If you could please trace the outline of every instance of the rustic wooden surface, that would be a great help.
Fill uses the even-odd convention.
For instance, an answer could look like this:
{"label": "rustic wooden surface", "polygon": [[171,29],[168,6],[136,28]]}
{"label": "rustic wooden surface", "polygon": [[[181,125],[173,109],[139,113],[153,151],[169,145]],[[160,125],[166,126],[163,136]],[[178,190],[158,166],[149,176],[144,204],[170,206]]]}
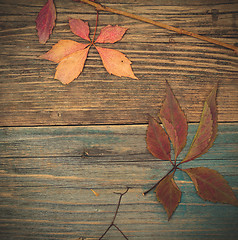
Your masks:
{"label": "rustic wooden surface", "polygon": [[[28,1],[24,0],[0,0],[1,53],[0,102],[0,126],[68,125],[146,123],[147,119],[147,113],[155,114],[164,97],[165,79],[169,81],[186,113],[190,122],[198,122],[203,102],[209,92],[216,82],[220,82],[218,98],[219,122],[236,121],[238,117],[237,104],[237,69],[238,65],[237,58],[233,51],[186,36],[180,35],[154,26],[121,16],[105,13],[100,13],[98,31],[107,24],[118,24],[129,29],[122,40],[118,43],[105,45],[119,50],[126,54],[133,63],[132,67],[139,80],[134,80],[109,75],[104,68],[98,54],[94,48],[91,49],[82,75],[76,80],[67,86],[63,86],[58,80],[54,80],[56,64],[46,60],[39,59],[38,56],[46,52],[61,39],[70,39],[80,42],[84,42],[80,38],[71,33],[68,24],[68,17],[80,18],[88,21],[93,33],[96,15],[94,8],[82,3],[62,0],[55,0],[58,13],[56,27],[52,36],[46,45],[39,44],[35,28],[35,19],[45,1],[41,0]],[[178,27],[212,37],[225,42],[237,45],[238,29],[237,1],[217,0],[192,1],[162,0],[146,1],[142,0],[99,1],[108,6],[124,10],[144,16]]]}
{"label": "rustic wooden surface", "polygon": [[[100,13],[98,31],[107,24],[117,24],[129,28],[123,39],[118,43],[105,46],[123,51],[133,63],[132,67],[139,80],[133,80],[109,75],[105,70],[95,49],[91,48],[83,73],[73,82],[66,86],[54,79],[56,64],[37,58],[61,39],[70,39],[80,42],[84,42],[70,32],[67,21],[69,17],[80,18],[89,22],[92,33],[95,22],[95,10],[88,5],[68,0],[55,0],[57,11],[57,22],[53,34],[46,45],[39,44],[35,28],[35,19],[46,0],[0,0],[0,64],[1,68],[0,87],[0,240],[46,239],[97,240],[112,220],[118,199],[114,192],[124,192],[127,186],[132,187],[123,198],[116,222],[130,240],[168,240],[179,239],[232,240],[238,238],[238,208],[229,205],[215,204],[201,200],[196,194],[190,179],[182,172],[176,172],[176,181],[182,192],[182,202],[169,222],[164,209],[157,201],[154,193],[143,196],[142,192],[148,189],[169,170],[170,166],[168,162],[155,159],[146,149],[145,136],[148,113],[155,116],[159,109],[165,96],[165,79],[169,82],[189,120],[189,145],[196,130],[200,117],[204,100],[214,85],[219,80],[218,101],[219,134],[214,145],[209,152],[198,159],[186,164],[187,167],[205,166],[219,171],[238,195],[238,112],[237,108],[238,94],[237,74],[238,70],[237,56],[230,50],[186,36],[181,35],[121,16],[105,13]],[[100,0],[101,3],[111,7],[124,10],[204,35],[238,46],[238,3],[234,0],[201,0],[195,1],[179,0]],[[104,239],[116,240],[123,238],[115,229],[111,229]],[[90,189],[100,194],[97,198]],[[188,148],[187,146],[180,159]]]}

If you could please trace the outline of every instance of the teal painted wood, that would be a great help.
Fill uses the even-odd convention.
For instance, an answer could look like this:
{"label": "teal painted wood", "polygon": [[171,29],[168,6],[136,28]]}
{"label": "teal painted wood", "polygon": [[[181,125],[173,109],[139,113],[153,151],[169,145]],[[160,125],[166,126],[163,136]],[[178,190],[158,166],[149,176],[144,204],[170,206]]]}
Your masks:
{"label": "teal painted wood", "polygon": [[[122,126],[59,127],[0,128],[1,143],[0,148],[1,152],[0,175],[0,239],[4,240],[27,239],[77,239],[82,237],[86,239],[98,239],[111,222],[119,196],[113,192],[123,192],[127,186],[133,187],[123,198],[116,222],[130,240],[185,239],[227,239],[232,240],[237,238],[238,208],[229,205],[206,202],[198,197],[190,179],[183,172],[176,172],[175,180],[182,192],[182,200],[169,223],[164,208],[157,202],[154,192],[143,197],[142,193],[162,177],[170,168],[169,162],[156,159],[147,151],[145,140],[146,125],[126,125]],[[219,124],[219,134],[214,145],[209,152],[184,166],[189,167],[203,166],[217,170],[223,175],[238,196],[238,124]],[[105,239],[122,239],[121,235],[113,228],[105,237]],[[196,132],[197,125],[189,124],[189,143]],[[94,190],[100,194],[97,198],[90,189]]]}

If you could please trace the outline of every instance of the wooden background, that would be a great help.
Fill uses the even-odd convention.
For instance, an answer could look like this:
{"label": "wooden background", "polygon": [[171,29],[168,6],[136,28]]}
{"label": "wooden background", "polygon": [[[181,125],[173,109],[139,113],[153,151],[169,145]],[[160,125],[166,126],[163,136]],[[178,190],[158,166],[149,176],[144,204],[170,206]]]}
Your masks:
{"label": "wooden background", "polygon": [[[210,167],[220,172],[227,180],[237,195],[238,193],[238,111],[237,56],[230,50],[186,36],[181,35],[138,21],[109,13],[100,13],[98,30],[111,23],[130,28],[119,43],[103,45],[122,51],[133,62],[132,67],[138,80],[109,75],[104,68],[96,50],[91,48],[82,74],[74,81],[66,86],[54,79],[56,64],[38,58],[61,39],[69,39],[81,42],[85,42],[71,33],[68,24],[68,17],[80,18],[89,22],[93,34],[96,16],[94,8],[82,3],[65,0],[55,0],[57,15],[56,27],[49,41],[45,45],[39,44],[35,28],[35,18],[46,1],[42,0],[0,0],[0,39],[1,43],[0,62],[0,134],[1,138],[0,187],[0,240],[47,239],[98,239],[110,223],[119,197],[113,192],[124,192],[127,186],[132,187],[123,198],[116,222],[130,240],[185,239],[238,239],[238,211],[236,207],[202,201],[196,194],[190,179],[181,172],[176,173],[176,180],[183,193],[181,203],[169,223],[164,209],[156,200],[155,194],[151,193],[144,197],[141,193],[149,188],[168,171],[170,167],[168,162],[155,159],[146,149],[145,137],[148,114],[155,116],[159,109],[165,96],[165,79],[169,82],[189,121],[189,134],[188,145],[179,158],[182,159],[196,131],[205,98],[219,80],[218,101],[219,134],[214,145],[209,152],[195,161],[188,163],[186,167],[201,166]],[[234,0],[197,0],[193,1],[181,0],[100,0],[104,5],[140,15],[207,36],[238,46],[238,3]],[[118,231],[111,229],[104,239],[123,239]],[[90,189],[100,194],[97,198]]]}

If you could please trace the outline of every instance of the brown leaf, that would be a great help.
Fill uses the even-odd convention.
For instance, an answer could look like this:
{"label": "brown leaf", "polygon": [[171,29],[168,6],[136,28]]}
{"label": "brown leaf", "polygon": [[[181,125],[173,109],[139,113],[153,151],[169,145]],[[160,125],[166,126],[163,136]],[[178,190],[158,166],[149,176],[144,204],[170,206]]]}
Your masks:
{"label": "brown leaf", "polygon": [[89,49],[89,47],[86,48],[82,50],[79,50],[67,56],[61,60],[57,67],[57,69],[55,75],[55,79],[56,79],[60,80],[63,84],[67,84],[71,82],[76,78],[77,78],[82,71],[86,60]]}
{"label": "brown leaf", "polygon": [[186,118],[183,111],[181,110],[180,106],[171,89],[168,83],[167,81],[167,93],[166,98],[164,102],[160,111],[159,117],[163,124],[166,130],[173,145],[175,153],[175,160],[179,154],[185,146],[186,144],[188,126],[187,123]]}
{"label": "brown leaf", "polygon": [[102,29],[95,43],[114,43],[120,40],[122,40],[121,39],[127,30],[127,28],[119,27],[118,25],[114,26],[109,25],[103,28]]}
{"label": "brown leaf", "polygon": [[110,75],[111,74],[121,77],[129,77],[134,79],[138,79],[137,78],[134,74],[131,67],[131,61],[122,53],[116,50],[112,49],[104,48],[96,46],[96,48],[99,53],[102,60],[104,66]]}
{"label": "brown leaf", "polygon": [[153,156],[162,160],[169,160],[172,164],[170,152],[171,151],[170,146],[170,142],[168,136],[164,130],[161,126],[157,121],[157,120],[151,117],[149,119],[149,124],[148,124],[146,141],[147,143],[147,148]]}
{"label": "brown leaf", "polygon": [[177,186],[173,178],[174,176],[174,172],[173,172],[162,180],[158,185],[155,190],[158,201],[163,205],[166,211],[168,216],[168,220],[170,219],[173,213],[179,204],[180,202],[181,196],[181,192]]}
{"label": "brown leaf", "polygon": [[79,43],[71,40],[60,40],[58,43],[53,46],[51,50],[50,50],[46,53],[40,56],[40,58],[46,59],[52,61],[56,63],[58,63],[65,57],[79,50],[82,50],[88,46],[88,44]]}
{"label": "brown leaf", "polygon": [[213,144],[215,140],[217,133],[217,119],[216,100],[216,96],[217,86],[213,88],[213,89],[206,100],[204,104],[204,106],[199,126],[188,153],[185,157],[181,163],[187,162],[199,157],[200,156],[208,151],[209,149]]}
{"label": "brown leaf", "polygon": [[194,184],[198,194],[202,199],[214,202],[225,203],[226,203],[238,206],[238,201],[230,186],[229,186],[227,181],[225,180],[221,174],[214,170],[208,168],[202,167],[197,167],[195,168],[181,169],[189,175]]}
{"label": "brown leaf", "polygon": [[55,25],[56,15],[56,11],[53,0],[48,0],[48,1],[40,11],[36,19],[36,28],[38,32],[39,40],[40,43],[45,44],[49,38],[50,34],[51,34],[53,29]]}

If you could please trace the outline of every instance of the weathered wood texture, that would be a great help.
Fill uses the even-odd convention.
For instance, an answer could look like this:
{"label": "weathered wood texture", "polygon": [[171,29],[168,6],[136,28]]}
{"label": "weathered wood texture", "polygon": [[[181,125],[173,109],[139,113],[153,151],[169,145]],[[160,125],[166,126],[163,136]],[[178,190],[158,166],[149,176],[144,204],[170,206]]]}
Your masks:
{"label": "weathered wood texture", "polygon": [[[106,73],[96,49],[91,48],[83,73],[75,81],[66,86],[54,79],[56,64],[37,58],[61,39],[69,39],[84,42],[69,31],[68,17],[80,18],[89,22],[93,33],[96,15],[93,7],[69,0],[54,0],[57,10],[57,22],[53,34],[46,45],[39,44],[35,28],[35,18],[47,0],[0,0],[0,72],[0,150],[1,154],[0,171],[0,240],[51,239],[98,239],[111,222],[119,196],[113,192],[124,192],[127,186],[132,187],[123,198],[116,223],[130,239],[145,240],[173,239],[190,240],[237,239],[238,210],[233,206],[205,202],[198,197],[189,178],[182,172],[176,172],[176,182],[183,192],[182,201],[169,223],[164,208],[157,202],[154,192],[142,197],[142,192],[146,190],[166,173],[170,167],[168,162],[155,159],[146,149],[145,137],[147,114],[156,115],[165,96],[165,80],[168,80],[190,123],[199,121],[204,100],[214,85],[219,81],[218,102],[219,122],[226,122],[231,124],[219,124],[220,133],[214,145],[209,152],[195,161],[189,162],[186,166],[206,166],[219,171],[227,180],[237,195],[238,193],[237,149],[238,141],[238,113],[237,56],[230,50],[186,36],[181,35],[135,20],[109,13],[100,13],[98,30],[111,23],[130,28],[119,43],[104,46],[120,50],[133,62],[132,68],[139,80],[115,77]],[[202,0],[196,1],[178,0],[100,0],[99,2],[111,7],[124,10],[223,41],[238,46],[238,3],[234,0]],[[104,239],[121,239],[121,234],[112,228]],[[189,124],[189,143],[195,133],[197,125]],[[100,194],[97,198],[90,189],[94,190]]]}
{"label": "weathered wood texture", "polygon": [[[123,192],[127,186],[132,187],[124,197],[116,221],[117,225],[123,230],[130,240],[136,239],[146,240],[173,239],[190,240],[213,239],[232,240],[237,239],[238,209],[234,206],[219,204],[215,204],[201,200],[196,194],[190,179],[183,172],[176,172],[176,182],[183,192],[181,203],[169,223],[163,207],[157,202],[154,192],[142,197],[142,192],[149,188],[169,170],[170,166],[169,162],[156,159],[146,150],[145,135],[146,125],[127,125],[123,126],[63,127],[0,128],[1,139],[0,192],[0,240],[51,239],[98,239],[110,223],[114,214],[118,198],[113,192]],[[219,134],[214,145],[209,152],[198,159],[186,164],[186,167],[197,166],[209,167],[220,172],[230,184],[236,194],[238,194],[238,173],[237,169],[238,149],[238,124],[219,124]],[[105,239],[122,239],[120,233],[113,229],[108,232]],[[189,124],[189,143],[190,143],[198,125]],[[93,189],[100,194],[97,198],[90,189]]]}
{"label": "weathered wood texture", "polygon": [[[0,64],[1,69],[0,84],[0,126],[59,125],[117,124],[145,123],[147,119],[147,113],[156,114],[164,96],[165,80],[168,80],[187,115],[190,122],[199,122],[203,102],[216,81],[220,82],[218,98],[219,122],[232,122],[237,121],[238,114],[237,107],[237,56],[230,50],[186,36],[180,35],[148,24],[110,13],[100,13],[98,31],[107,24],[118,24],[129,29],[122,41],[106,46],[123,51],[133,63],[133,69],[139,80],[132,80],[128,78],[121,78],[110,75],[105,71],[99,56],[95,49],[91,49],[82,75],[68,86],[64,86],[58,81],[54,79],[56,64],[37,58],[48,50],[61,39],[70,39],[80,42],[84,42],[79,38],[71,33],[68,24],[68,17],[80,18],[89,22],[92,32],[94,28],[96,15],[94,8],[82,3],[62,0],[55,0],[57,11],[57,23],[53,34],[46,45],[39,44],[35,28],[35,18],[46,1],[40,0],[0,0],[0,39],[1,43]],[[146,1],[142,0],[102,0],[101,3],[111,7],[124,10],[207,36],[212,37],[231,44],[237,45],[238,5],[236,0],[201,0],[197,1],[157,0]]]}

